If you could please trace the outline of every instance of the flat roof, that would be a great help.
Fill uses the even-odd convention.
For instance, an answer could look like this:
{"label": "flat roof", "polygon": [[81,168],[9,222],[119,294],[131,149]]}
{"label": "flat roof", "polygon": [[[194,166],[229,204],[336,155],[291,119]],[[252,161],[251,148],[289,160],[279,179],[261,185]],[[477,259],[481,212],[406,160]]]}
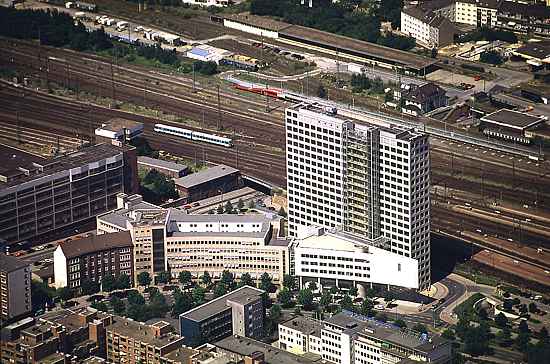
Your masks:
{"label": "flat roof", "polygon": [[158,336],[153,335],[152,330],[152,325],[149,325],[126,318],[118,316],[113,316],[113,323],[105,328],[108,332],[112,332],[125,337],[130,337],[137,341],[143,342],[156,347],[161,348],[170,344],[176,341],[182,341],[183,337],[172,333],[164,335]]}
{"label": "flat roof", "polygon": [[225,165],[216,165],[218,166],[211,167],[205,170],[193,173],[187,176],[175,179],[174,180],[176,185],[186,188],[191,188],[211,181],[220,178],[239,172],[239,170],[229,166]]}
{"label": "flat roof", "polygon": [[314,42],[327,48],[334,50],[338,49],[341,52],[351,51],[367,58],[372,57],[377,57],[391,63],[399,63],[405,66],[418,70],[425,68],[436,63],[437,60],[417,55],[413,53],[394,49],[369,42],[364,41],[311,28],[295,25],[293,25],[279,32],[279,36],[283,38],[293,38],[305,41]]}
{"label": "flat roof", "polygon": [[539,42],[534,42],[528,43],[512,52],[518,55],[521,55],[537,59],[541,61],[550,62],[550,46],[550,41],[541,41]]}
{"label": "flat roof", "polygon": [[139,128],[143,128],[143,123],[132,120],[121,118],[114,118],[109,120],[99,129],[103,129],[113,131],[118,131],[124,128],[129,129]]}
{"label": "flat roof", "polygon": [[297,316],[289,320],[279,324],[280,325],[287,327],[300,332],[307,335],[312,335],[320,337],[320,333],[323,326],[322,322],[305,317],[301,316]]}
{"label": "flat roof", "polygon": [[100,221],[103,221],[112,225],[114,225],[123,229],[127,229],[127,222],[135,220],[131,215],[132,212],[138,210],[157,210],[162,211],[163,209],[157,206],[147,202],[141,201],[128,209],[122,208],[114,210],[99,216],[96,218]]}
{"label": "flat roof", "polygon": [[18,168],[19,167],[28,167],[35,163],[42,164],[47,163],[47,159],[37,155],[29,153],[20,149],[13,147],[8,145],[0,144],[0,154],[3,158],[2,159],[2,164],[0,164],[0,175],[3,175],[7,172]]}
{"label": "flat roof", "polygon": [[129,247],[133,246],[132,238],[129,231],[122,231],[120,232],[98,235],[93,234],[88,237],[80,239],[63,242],[59,244],[59,247],[63,252],[66,258],[71,258],[92,253],[118,248]]}
{"label": "flat roof", "polygon": [[502,109],[485,116],[480,119],[481,121],[496,125],[517,129],[523,130],[533,126],[544,122],[546,118],[539,116],[532,115],[525,113],[504,109]]}
{"label": "flat roof", "polygon": [[190,358],[198,353],[198,351],[194,349],[186,347],[181,347],[174,350],[167,354],[163,355],[163,357],[178,363],[186,363],[190,362]]}
{"label": "flat roof", "polygon": [[254,340],[253,339],[239,336],[232,335],[211,344],[223,350],[249,357],[256,353],[260,353],[264,354],[265,364],[303,364],[320,363],[325,362],[320,359],[314,360],[308,357],[300,356],[262,342]]}
{"label": "flat roof", "polygon": [[231,14],[224,16],[225,19],[249,25],[267,30],[275,31],[279,31],[289,27],[291,24],[275,20],[268,17],[264,17],[251,14],[247,12],[245,13],[235,14]]}
{"label": "flat roof", "polygon": [[138,165],[144,165],[149,166],[155,168],[155,167],[177,172],[183,171],[188,169],[187,165],[179,164],[174,162],[162,160],[144,156],[139,156],[137,161]]}
{"label": "flat roof", "polygon": [[0,253],[0,271],[8,273],[14,271],[30,266],[30,264],[19,259],[15,257],[7,255],[3,253]]}
{"label": "flat roof", "polygon": [[260,297],[265,291],[249,286],[243,286],[233,291],[181,314],[180,317],[199,322],[224,311],[229,308],[227,301],[239,302],[243,304]]}

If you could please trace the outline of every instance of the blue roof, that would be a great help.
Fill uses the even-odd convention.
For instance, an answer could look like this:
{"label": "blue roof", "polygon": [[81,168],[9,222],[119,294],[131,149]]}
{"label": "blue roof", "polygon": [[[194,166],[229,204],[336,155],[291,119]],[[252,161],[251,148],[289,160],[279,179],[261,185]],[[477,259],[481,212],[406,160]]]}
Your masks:
{"label": "blue roof", "polygon": [[191,49],[190,53],[203,57],[205,57],[209,55],[209,52],[206,50],[198,48],[194,48],[192,49]]}

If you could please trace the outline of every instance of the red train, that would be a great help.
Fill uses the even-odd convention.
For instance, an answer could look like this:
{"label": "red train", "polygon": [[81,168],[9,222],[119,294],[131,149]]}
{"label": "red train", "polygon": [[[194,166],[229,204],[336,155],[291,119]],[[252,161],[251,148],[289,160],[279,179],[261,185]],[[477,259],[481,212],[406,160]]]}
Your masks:
{"label": "red train", "polygon": [[282,91],[279,89],[270,88],[254,87],[249,87],[236,84],[234,87],[239,90],[246,91],[269,96],[269,97],[278,98],[281,96]]}

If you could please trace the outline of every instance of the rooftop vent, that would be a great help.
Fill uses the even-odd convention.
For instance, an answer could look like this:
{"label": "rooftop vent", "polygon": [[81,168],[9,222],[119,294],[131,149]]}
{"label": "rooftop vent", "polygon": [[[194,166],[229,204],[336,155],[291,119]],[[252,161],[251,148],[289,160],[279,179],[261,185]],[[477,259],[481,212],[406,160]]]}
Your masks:
{"label": "rooftop vent", "polygon": [[357,327],[357,323],[347,323],[346,326],[346,328],[350,329],[353,328]]}

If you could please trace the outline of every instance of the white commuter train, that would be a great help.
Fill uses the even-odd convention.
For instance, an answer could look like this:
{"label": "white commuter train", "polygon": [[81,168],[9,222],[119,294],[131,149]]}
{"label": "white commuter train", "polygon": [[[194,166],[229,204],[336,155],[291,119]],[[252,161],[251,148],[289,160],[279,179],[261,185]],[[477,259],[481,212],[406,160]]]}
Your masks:
{"label": "white commuter train", "polygon": [[230,148],[233,147],[232,139],[211,134],[200,132],[190,130],[178,127],[162,124],[155,124],[154,131],[156,132],[173,135],[181,137],[185,139],[204,142]]}

